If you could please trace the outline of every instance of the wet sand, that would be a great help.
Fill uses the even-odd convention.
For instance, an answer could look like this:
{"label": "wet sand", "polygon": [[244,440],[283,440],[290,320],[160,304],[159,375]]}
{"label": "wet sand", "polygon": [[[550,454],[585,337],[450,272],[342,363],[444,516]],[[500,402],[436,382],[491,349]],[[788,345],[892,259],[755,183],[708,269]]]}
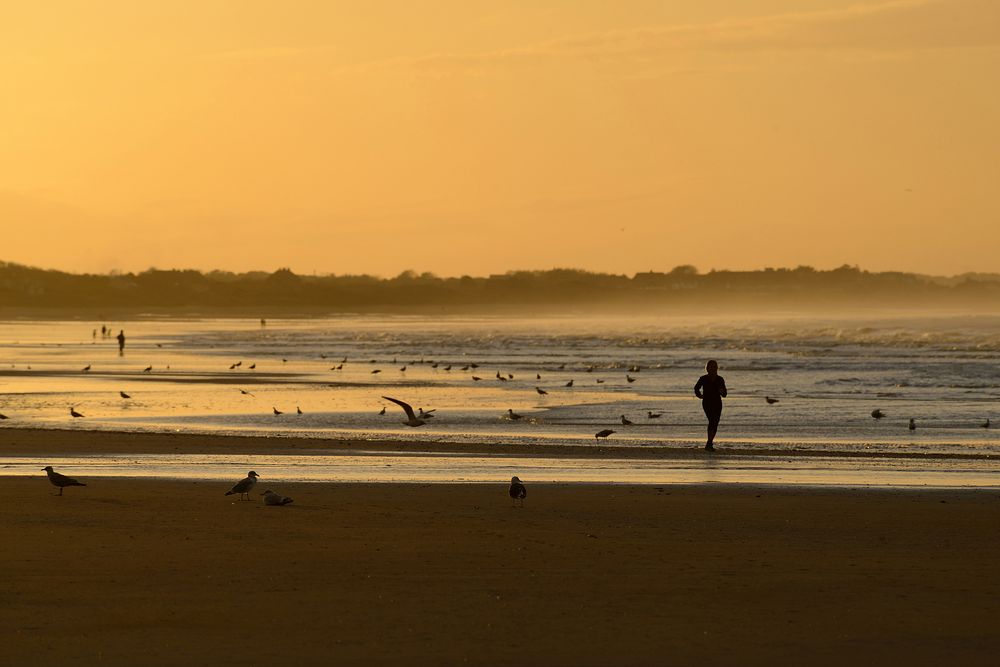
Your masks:
{"label": "wet sand", "polygon": [[296,498],[287,508],[235,501],[219,483],[102,478],[57,497],[42,473],[36,478],[0,477],[5,501],[0,507],[4,537],[0,644],[6,664],[242,664],[439,664],[612,665],[661,664],[941,664],[993,664],[1000,647],[1000,580],[995,564],[1000,548],[1000,493],[993,491],[861,491],[794,488],[562,485],[530,484],[525,508],[511,508],[505,485],[282,484],[274,490]]}

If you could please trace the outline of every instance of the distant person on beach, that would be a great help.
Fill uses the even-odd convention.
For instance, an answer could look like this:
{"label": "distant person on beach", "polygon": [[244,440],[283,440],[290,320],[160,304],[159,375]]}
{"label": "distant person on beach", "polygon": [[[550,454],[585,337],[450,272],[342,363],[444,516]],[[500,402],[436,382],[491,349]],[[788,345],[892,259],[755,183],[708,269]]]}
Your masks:
{"label": "distant person on beach", "polygon": [[723,376],[718,375],[718,363],[714,360],[709,360],[706,365],[707,373],[699,378],[694,388],[695,395],[702,400],[703,409],[708,420],[706,450],[714,451],[714,439],[716,435],[722,412],[722,398],[727,397],[727,390]]}
{"label": "distant person on beach", "polygon": [[119,352],[120,356],[123,356],[126,337],[125,336],[123,330],[120,330],[119,334],[117,335],[117,339],[119,347]]}

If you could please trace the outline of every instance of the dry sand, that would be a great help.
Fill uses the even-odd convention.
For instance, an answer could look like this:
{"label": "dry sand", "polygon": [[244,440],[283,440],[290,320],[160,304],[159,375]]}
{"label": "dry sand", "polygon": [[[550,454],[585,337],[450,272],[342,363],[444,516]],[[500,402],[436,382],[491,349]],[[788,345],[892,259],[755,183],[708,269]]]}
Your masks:
{"label": "dry sand", "polygon": [[218,483],[102,478],[57,498],[41,471],[36,478],[0,478],[4,547],[0,552],[0,663],[14,665],[179,665],[430,664],[619,665],[656,664],[994,664],[1000,648],[1000,492],[867,491],[730,487],[655,487],[530,484],[525,508],[512,509],[505,485],[389,485],[283,484],[274,489],[296,500],[287,508],[235,501]]}

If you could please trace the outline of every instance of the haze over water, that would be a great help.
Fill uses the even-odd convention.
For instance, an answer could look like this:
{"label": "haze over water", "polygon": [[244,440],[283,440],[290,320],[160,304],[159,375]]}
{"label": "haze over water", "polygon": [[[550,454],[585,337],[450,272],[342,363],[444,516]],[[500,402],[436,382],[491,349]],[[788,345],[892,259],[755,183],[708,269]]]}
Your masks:
{"label": "haze over water", "polygon": [[[0,411],[10,417],[2,427],[23,427],[327,437],[378,440],[502,443],[596,444],[594,433],[608,427],[617,432],[601,446],[628,445],[689,449],[703,443],[705,419],[691,389],[709,357],[718,359],[730,389],[718,441],[721,445],[773,451],[814,450],[823,452],[1000,455],[997,433],[980,425],[1000,411],[1000,316],[945,317],[902,314],[895,316],[716,318],[641,318],[609,320],[585,316],[539,319],[472,317],[374,316],[259,321],[247,320],[153,318],[109,323],[112,333],[126,330],[126,354],[119,358],[115,339],[90,336],[102,323],[21,321],[0,323]],[[402,425],[403,411],[380,398],[384,394],[436,412],[429,424],[416,430]],[[526,418],[515,422],[506,418],[508,408]],[[870,416],[876,407],[888,416],[878,421]],[[71,404],[86,418],[70,418]],[[908,430],[908,419],[916,419],[917,431]],[[623,427],[621,414],[635,423]],[[781,402],[768,406],[765,395]]]}

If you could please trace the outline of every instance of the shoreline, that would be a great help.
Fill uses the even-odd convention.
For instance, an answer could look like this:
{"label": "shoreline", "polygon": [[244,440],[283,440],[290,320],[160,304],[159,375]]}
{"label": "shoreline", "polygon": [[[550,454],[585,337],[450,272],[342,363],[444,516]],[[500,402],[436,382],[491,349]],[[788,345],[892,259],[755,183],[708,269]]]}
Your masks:
{"label": "shoreline", "polygon": [[557,458],[644,460],[687,460],[741,456],[756,457],[819,458],[875,460],[949,460],[973,462],[1000,461],[1000,456],[985,454],[921,452],[886,452],[765,448],[740,446],[727,447],[724,439],[717,441],[718,449],[708,456],[699,443],[692,443],[690,447],[529,444],[516,443],[490,444],[444,442],[440,441],[337,439],[301,436],[213,434],[72,429],[51,429],[5,425],[0,428],[0,456],[115,454],[217,454],[277,456],[284,454],[320,453],[352,455],[383,454],[461,454],[491,456],[528,456],[536,458]]}

